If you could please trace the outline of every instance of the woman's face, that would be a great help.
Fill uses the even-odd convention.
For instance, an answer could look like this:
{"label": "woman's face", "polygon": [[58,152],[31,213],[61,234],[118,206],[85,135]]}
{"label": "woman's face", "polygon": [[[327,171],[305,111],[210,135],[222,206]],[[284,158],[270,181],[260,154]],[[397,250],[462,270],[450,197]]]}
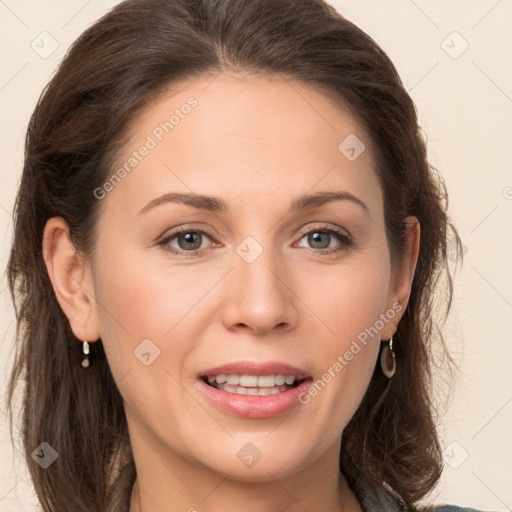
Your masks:
{"label": "woman's face", "polygon": [[[219,77],[184,82],[162,99],[150,105],[133,125],[133,134],[104,188],[95,190],[101,209],[91,275],[91,311],[124,403],[136,459],[174,468],[191,463],[242,480],[263,480],[288,475],[325,460],[337,460],[341,434],[360,403],[376,366],[381,338],[386,341],[395,330],[391,320],[408,299],[412,269],[405,265],[400,273],[392,274],[384,226],[382,193],[375,170],[370,141],[357,122],[322,95],[298,83],[252,77],[244,79],[223,73]],[[301,383],[295,388],[281,383],[287,375]]]}

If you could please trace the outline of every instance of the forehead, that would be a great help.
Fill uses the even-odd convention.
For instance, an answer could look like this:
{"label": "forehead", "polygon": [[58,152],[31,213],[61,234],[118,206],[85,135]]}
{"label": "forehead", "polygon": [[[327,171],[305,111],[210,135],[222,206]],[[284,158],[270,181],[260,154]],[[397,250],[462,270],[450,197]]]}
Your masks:
{"label": "forehead", "polygon": [[179,191],[243,199],[257,206],[264,206],[270,194],[274,202],[317,190],[344,189],[358,195],[365,195],[368,201],[379,207],[381,198],[373,161],[371,144],[368,136],[354,117],[326,96],[301,83],[278,77],[243,76],[224,73],[219,75],[192,79],[174,85],[140,113],[131,125],[131,137],[117,161],[118,168],[137,157],[133,155],[146,145],[145,155],[126,167],[130,174],[119,187],[135,201],[140,197],[150,200],[155,193]]}

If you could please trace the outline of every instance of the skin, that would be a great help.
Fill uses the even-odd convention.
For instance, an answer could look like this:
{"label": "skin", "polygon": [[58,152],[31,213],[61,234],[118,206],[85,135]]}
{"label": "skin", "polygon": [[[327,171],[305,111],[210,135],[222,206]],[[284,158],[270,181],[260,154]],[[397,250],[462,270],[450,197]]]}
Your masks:
{"label": "skin", "polygon": [[[130,512],[199,510],[255,512],[313,510],[361,511],[361,507],[338,469],[339,449],[343,431],[362,399],[378,359],[380,343],[397,330],[394,322],[386,321],[381,329],[314,399],[277,418],[259,419],[240,418],[215,408],[199,390],[197,376],[203,369],[238,360],[279,361],[298,366],[318,380],[351,345],[354,339],[396,304],[403,306],[395,318],[397,325],[408,301],[418,253],[420,230],[416,217],[407,218],[406,252],[396,268],[391,266],[384,226],[382,190],[377,178],[370,139],[355,119],[321,94],[296,82],[223,73],[213,81],[211,77],[181,83],[143,111],[133,125],[132,136],[119,160],[120,166],[141,146],[156,127],[193,95],[199,103],[101,202],[101,214],[92,258],[80,257],[71,244],[64,219],[49,219],[44,234],[44,256],[55,293],[77,339],[92,342],[101,338],[124,403],[138,475],[131,502]],[[213,213],[178,203],[166,203],[139,213],[150,201],[168,192],[191,192],[219,197],[228,203],[230,211]],[[348,191],[367,204],[368,211],[348,200],[334,201],[300,212],[287,212],[292,201],[302,194],[320,191]],[[187,257],[194,250],[175,237],[168,244],[183,255],[170,254],[158,240],[178,226],[207,230],[211,235],[195,235],[204,253]],[[337,149],[349,134],[356,134],[367,149],[353,162]],[[248,264],[235,250],[248,235],[254,238],[264,250],[254,262]],[[147,367],[133,353],[143,339],[150,339],[161,354]],[[250,468],[241,463],[236,453],[249,441],[263,454],[260,460]],[[316,243],[306,234],[326,228],[339,228],[352,237],[350,246],[327,234]],[[326,249],[341,249],[326,256]]]}

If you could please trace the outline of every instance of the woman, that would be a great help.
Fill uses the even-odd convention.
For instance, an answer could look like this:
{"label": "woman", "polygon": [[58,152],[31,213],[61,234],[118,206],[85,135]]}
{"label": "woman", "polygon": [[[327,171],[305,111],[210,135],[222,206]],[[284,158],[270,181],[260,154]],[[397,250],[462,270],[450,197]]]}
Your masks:
{"label": "woman", "polygon": [[[27,133],[26,158],[15,213],[15,237],[9,265],[10,287],[18,305],[18,350],[9,390],[9,402],[24,372],[23,443],[35,489],[44,511],[305,510],[376,511],[427,510],[418,504],[441,478],[442,458],[430,393],[433,294],[436,283],[445,278],[451,297],[451,277],[447,264],[447,237],[459,238],[447,215],[444,183],[429,166],[414,107],[391,61],[372,39],[322,1],[127,0],[84,32],[72,47],[35,108]],[[431,510],[464,510],[439,505]]]}

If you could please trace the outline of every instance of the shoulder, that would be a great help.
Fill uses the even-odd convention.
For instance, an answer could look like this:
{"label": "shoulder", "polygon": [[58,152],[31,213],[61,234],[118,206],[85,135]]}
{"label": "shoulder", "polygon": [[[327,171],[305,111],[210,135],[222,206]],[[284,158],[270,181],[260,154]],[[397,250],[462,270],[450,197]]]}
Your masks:
{"label": "shoulder", "polygon": [[423,503],[415,504],[412,508],[408,508],[401,497],[390,487],[386,486],[386,492],[379,491],[363,490],[356,485],[357,495],[361,502],[362,506],[364,512],[499,512],[494,510],[483,511],[484,510],[451,504],[437,504]]}
{"label": "shoulder", "polygon": [[419,512],[485,512],[485,511],[467,507],[460,506],[449,504],[444,504],[440,505],[419,506],[416,510]]}

